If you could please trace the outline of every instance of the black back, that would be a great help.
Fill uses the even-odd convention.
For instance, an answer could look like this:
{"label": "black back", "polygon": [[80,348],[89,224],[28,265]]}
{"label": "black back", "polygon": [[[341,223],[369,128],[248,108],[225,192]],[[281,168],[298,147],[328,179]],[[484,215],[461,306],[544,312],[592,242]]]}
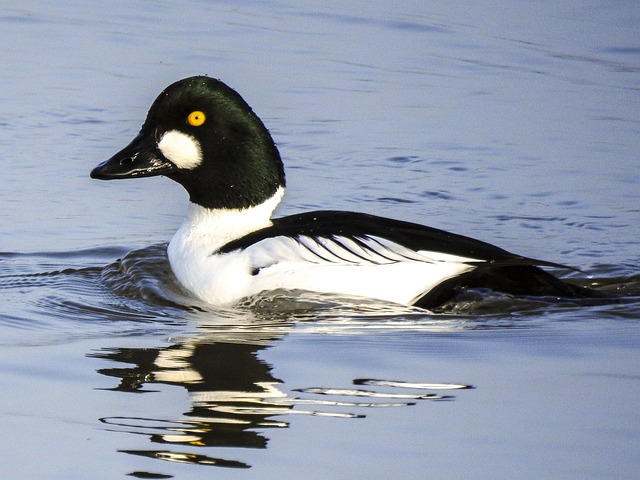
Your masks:
{"label": "black back", "polygon": [[371,236],[380,237],[399,244],[413,251],[425,250],[476,259],[481,261],[558,266],[558,265],[514,255],[500,248],[478,240],[437,229],[413,223],[381,217],[369,214],[340,211],[316,211],[273,219],[272,226],[253,232],[222,247],[219,253],[226,253],[247,247],[262,240],[279,236],[288,236],[292,237],[307,236],[315,238],[341,236],[356,238]]}

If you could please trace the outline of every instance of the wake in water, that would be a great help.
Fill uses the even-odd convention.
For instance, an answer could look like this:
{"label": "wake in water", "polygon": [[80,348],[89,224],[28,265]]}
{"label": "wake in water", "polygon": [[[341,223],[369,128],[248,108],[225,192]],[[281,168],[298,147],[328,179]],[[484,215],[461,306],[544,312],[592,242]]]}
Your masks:
{"label": "wake in water", "polygon": [[[0,298],[5,306],[2,316],[3,322],[30,328],[49,324],[53,319],[83,321],[171,322],[184,317],[187,312],[210,312],[222,317],[244,316],[250,311],[262,318],[276,315],[295,316],[305,319],[321,316],[371,317],[424,316],[430,313],[417,308],[394,305],[372,300],[338,297],[334,295],[284,291],[268,292],[229,308],[213,308],[189,296],[177,282],[168,263],[165,243],[127,252],[121,248],[104,248],[71,252],[21,254],[15,253],[0,253]],[[594,278],[580,278],[577,272],[564,279],[576,285],[589,287],[609,296],[603,298],[565,299],[542,297],[515,297],[486,290],[464,290],[451,301],[431,313],[468,316],[481,315],[536,314],[567,308],[607,308],[624,315],[637,315],[640,304],[640,276],[627,266],[596,265]]]}
{"label": "wake in water", "polygon": [[[4,327],[2,343],[34,344],[54,342],[63,339],[96,336],[115,331],[123,335],[162,330],[162,326],[186,323],[176,307],[167,308],[168,300],[153,301],[153,288],[144,282],[136,295],[123,295],[118,288],[111,288],[108,279],[113,268],[112,259],[126,255],[126,250],[115,248],[99,248],[73,252],[19,253],[0,253],[0,301],[3,305],[0,322]],[[150,278],[161,278],[160,272],[154,274],[151,266],[157,264],[151,250],[146,257],[151,270]],[[122,281],[130,286],[137,282],[137,278]],[[28,336],[24,336],[24,329],[39,333]],[[158,293],[160,300],[165,298],[165,293]]]}
{"label": "wake in water", "polygon": [[[580,278],[578,273],[572,272],[572,277],[563,279],[571,284],[592,289],[603,296],[592,298],[517,297],[483,289],[471,289],[460,292],[455,298],[431,313],[480,314],[503,314],[518,311],[544,310],[551,307],[572,307],[635,303],[640,296],[640,275],[630,276],[625,268],[601,265],[597,271],[604,276],[597,278]],[[112,291],[127,298],[147,300],[158,305],[169,305],[180,308],[211,310],[210,306],[192,298],[177,282],[168,263],[166,255],[166,245],[162,244],[130,252],[121,259],[104,268],[102,275],[103,282]],[[325,312],[329,309],[343,309],[342,314],[373,314],[378,313],[382,315],[416,313],[424,314],[425,310],[385,303],[377,300],[344,297],[310,292],[280,290],[263,294],[246,300],[237,306],[243,308],[255,308],[285,313],[312,311]]]}

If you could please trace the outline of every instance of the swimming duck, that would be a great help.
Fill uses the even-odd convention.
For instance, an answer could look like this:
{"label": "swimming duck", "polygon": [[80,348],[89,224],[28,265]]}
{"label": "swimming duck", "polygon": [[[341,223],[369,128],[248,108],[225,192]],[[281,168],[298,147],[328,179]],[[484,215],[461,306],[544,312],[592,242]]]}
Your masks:
{"label": "swimming duck", "polygon": [[172,270],[183,287],[196,297],[212,305],[228,305],[261,292],[278,289],[310,291],[369,298],[432,309],[442,305],[463,289],[486,288],[514,295],[539,295],[559,297],[579,297],[585,289],[564,282],[538,267],[562,267],[557,264],[516,255],[485,242],[421,225],[367,214],[343,211],[315,211],[272,219],[272,213],[283,197],[285,186],[284,168],[278,149],[265,125],[238,93],[221,81],[205,76],[195,76],[175,82],[164,90],[153,103],[139,133],[130,144],[90,172],[92,178],[105,180],[163,175],[181,184],[189,194],[190,201],[186,218],[169,243],[167,253]]}

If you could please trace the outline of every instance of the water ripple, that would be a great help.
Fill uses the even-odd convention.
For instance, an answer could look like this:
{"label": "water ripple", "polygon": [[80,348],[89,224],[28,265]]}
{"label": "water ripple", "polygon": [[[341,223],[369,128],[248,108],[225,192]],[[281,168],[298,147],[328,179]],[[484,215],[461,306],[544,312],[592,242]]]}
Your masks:
{"label": "water ripple", "polygon": [[[637,317],[640,294],[640,278],[634,265],[599,265],[592,278],[574,273],[566,275],[572,282],[602,290],[620,296],[615,302],[592,300],[560,300],[553,298],[518,298],[483,290],[467,290],[434,313],[415,308],[366,299],[297,291],[272,291],[249,298],[232,307],[218,308],[199,302],[182,289],[172,273],[166,255],[166,245],[160,244],[122,254],[123,248],[30,254],[0,253],[0,302],[3,306],[0,324],[10,328],[1,341],[11,343],[18,337],[22,343],[100,334],[104,332],[123,334],[157,332],[197,322],[200,328],[228,341],[253,343],[268,342],[297,326],[297,332],[350,335],[373,331],[418,331],[438,332],[472,328],[498,328],[526,326],[521,320],[585,308],[596,308],[612,317],[625,318]],[[43,333],[25,339],[19,330]],[[562,221],[562,219],[548,217],[536,221]]]}
{"label": "water ripple", "polygon": [[[103,267],[106,259],[123,253],[123,248],[99,249],[70,252],[32,253],[0,253],[0,302],[3,306],[0,324],[11,328],[3,333],[2,343],[13,342],[17,338],[19,343],[39,343],[97,335],[115,331],[123,335],[138,331],[149,331],[140,324],[154,325],[153,329],[162,330],[159,325],[183,325],[184,321],[176,307],[170,308],[171,301],[153,289],[153,281],[142,281],[137,295],[123,296],[117,288],[111,288],[108,281],[113,264]],[[21,329],[41,333],[27,337],[21,334]],[[131,287],[138,280],[133,277],[123,283]],[[145,263],[151,266],[156,265],[152,256],[144,255],[149,259]],[[158,275],[149,275],[150,279],[164,278]]]}

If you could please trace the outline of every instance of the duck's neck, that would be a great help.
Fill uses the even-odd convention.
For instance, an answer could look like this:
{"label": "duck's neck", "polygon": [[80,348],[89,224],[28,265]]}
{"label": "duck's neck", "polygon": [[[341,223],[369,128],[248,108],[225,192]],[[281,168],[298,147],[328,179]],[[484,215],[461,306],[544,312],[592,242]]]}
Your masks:
{"label": "duck's neck", "polygon": [[281,186],[273,196],[261,204],[243,209],[210,209],[191,203],[186,217],[182,225],[174,235],[169,245],[168,253],[171,261],[185,255],[210,255],[227,243],[271,224],[271,215],[282,198],[285,189]]}

